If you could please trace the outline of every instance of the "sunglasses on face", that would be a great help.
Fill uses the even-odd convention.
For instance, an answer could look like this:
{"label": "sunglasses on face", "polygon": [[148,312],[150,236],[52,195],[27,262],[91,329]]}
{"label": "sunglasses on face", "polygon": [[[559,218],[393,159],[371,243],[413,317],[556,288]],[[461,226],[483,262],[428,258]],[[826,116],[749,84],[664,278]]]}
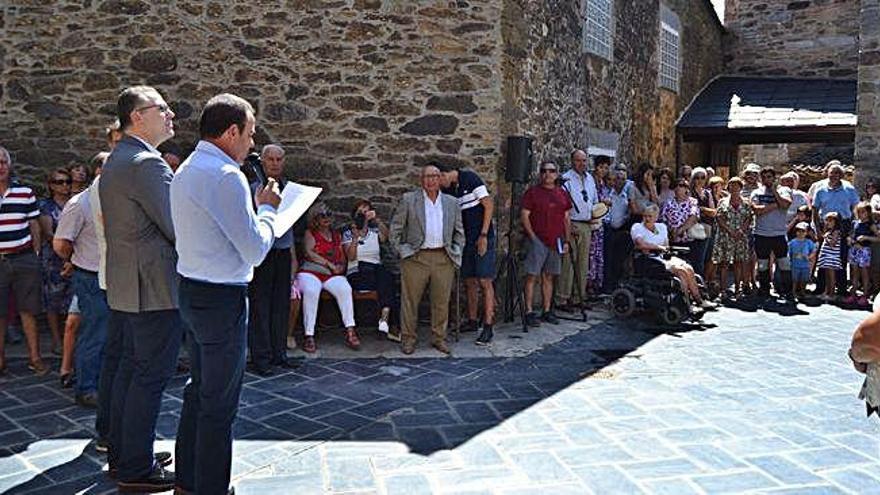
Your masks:
{"label": "sunglasses on face", "polygon": [[72,184],[72,180],[70,179],[55,179],[51,181],[51,184],[56,185],[68,185]]}
{"label": "sunglasses on face", "polygon": [[544,173],[557,173],[557,170],[553,168],[544,168],[546,169],[541,169],[541,172]]}

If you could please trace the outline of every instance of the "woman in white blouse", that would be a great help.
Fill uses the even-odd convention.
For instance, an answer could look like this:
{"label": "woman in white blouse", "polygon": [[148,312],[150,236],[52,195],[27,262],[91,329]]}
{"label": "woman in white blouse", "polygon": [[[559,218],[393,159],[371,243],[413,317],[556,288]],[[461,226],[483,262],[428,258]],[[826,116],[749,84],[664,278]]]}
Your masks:
{"label": "woman in white blouse", "polygon": [[343,232],[342,245],[348,260],[347,278],[354,289],[360,291],[376,291],[378,295],[378,303],[381,309],[378,325],[378,330],[384,334],[391,340],[398,341],[399,337],[389,332],[389,325],[394,299],[394,290],[392,276],[381,262],[381,243],[387,241],[389,231],[387,225],[378,217],[369,200],[358,200],[352,212],[352,225]]}
{"label": "woman in white blouse", "polygon": [[674,256],[667,260],[662,258],[661,254],[667,251],[669,247],[668,232],[666,225],[662,223],[657,223],[657,218],[659,214],[659,208],[655,205],[649,205],[643,210],[641,222],[634,224],[631,228],[631,236],[634,243],[635,249],[664,263],[666,269],[678,277],[682,282],[694,305],[702,307],[704,304],[693,268],[686,261]]}

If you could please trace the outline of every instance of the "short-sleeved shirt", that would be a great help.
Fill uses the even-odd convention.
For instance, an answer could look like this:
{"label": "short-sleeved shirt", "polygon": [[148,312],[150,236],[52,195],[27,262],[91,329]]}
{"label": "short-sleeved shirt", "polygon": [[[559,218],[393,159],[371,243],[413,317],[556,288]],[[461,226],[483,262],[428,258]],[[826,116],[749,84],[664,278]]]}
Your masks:
{"label": "short-sleeved shirt", "polygon": [[[483,198],[490,196],[488,190],[484,182],[477,173],[469,170],[459,170],[458,175],[458,183],[454,186],[443,191],[456,198],[462,211],[462,220],[467,244],[472,244],[478,239],[482,231],[483,219],[485,208],[480,202]],[[494,226],[490,222],[489,232],[493,232]]]}
{"label": "short-sleeved shirt", "polygon": [[77,267],[94,272],[98,272],[100,267],[100,257],[94,219],[92,215],[90,203],[90,189],[86,190],[73,196],[66,204],[61,214],[55,234],[56,238],[67,240],[73,243],[73,253],[70,261]]}
{"label": "short-sleeved shirt", "polygon": [[613,229],[620,229],[629,220],[630,214],[630,198],[625,188],[618,192],[611,187],[610,193],[611,205],[608,215],[604,218]]}
{"label": "short-sleeved shirt", "polygon": [[809,256],[815,250],[816,246],[815,242],[808,238],[801,240],[796,238],[788,242],[789,256],[793,268],[809,268]]}
{"label": "short-sleeved shirt", "polygon": [[102,290],[106,290],[106,255],[107,248],[104,230],[104,223],[100,200],[99,187],[100,175],[93,180],[91,185],[85,191],[90,195],[89,200],[91,211],[91,215],[94,223],[96,236],[98,245],[99,261],[98,278],[99,286]]}
{"label": "short-sleeved shirt", "polygon": [[40,213],[35,194],[31,188],[11,182],[4,195],[0,196],[0,253],[13,253],[32,247],[32,241],[29,222],[39,217]]}
{"label": "short-sleeved shirt", "polygon": [[[678,228],[685,224],[690,217],[695,216],[699,216],[699,209],[697,199],[689,197],[684,201],[679,201],[674,198],[663,205],[660,214],[659,218],[664,223],[673,228]],[[681,243],[691,242],[691,240],[687,231],[683,231],[671,241]]]}
{"label": "short-sleeved shirt", "polygon": [[634,242],[640,239],[645,242],[661,246],[669,246],[668,231],[667,226],[662,223],[655,223],[653,232],[645,227],[644,223],[639,222],[632,225],[630,230],[631,236]]}
{"label": "short-sleeved shirt", "polygon": [[[349,261],[347,274],[356,273],[358,262],[362,262],[376,264],[381,264],[381,256],[380,233],[379,228],[371,224],[367,229],[366,236],[358,241],[357,252],[357,259]],[[353,241],[353,232],[351,228],[346,228],[342,233],[342,242],[343,249]]]}
{"label": "short-sleeved shirt", "polygon": [[[756,215],[755,223],[753,233],[758,236],[769,237],[783,236],[787,234],[788,227],[787,222],[787,211],[778,208],[762,215]],[[767,205],[776,203],[776,199],[772,191],[765,186],[761,185],[752,192],[750,196],[750,200],[753,205]],[[791,192],[789,188],[785,187],[778,187],[779,195],[786,199],[791,199]]]}
{"label": "short-sleeved shirt", "polygon": [[851,219],[853,215],[853,208],[859,201],[859,196],[855,188],[846,183],[842,183],[836,188],[831,188],[829,184],[817,190],[813,202],[813,206],[821,219],[828,213],[833,212],[837,212],[841,219]]}
{"label": "short-sleeved shirt", "polygon": [[558,238],[564,241],[565,229],[565,213],[572,208],[572,204],[564,190],[558,187],[549,190],[539,184],[530,188],[523,197],[521,204],[522,208],[530,211],[529,219],[533,230],[537,237],[546,245],[555,249]]}

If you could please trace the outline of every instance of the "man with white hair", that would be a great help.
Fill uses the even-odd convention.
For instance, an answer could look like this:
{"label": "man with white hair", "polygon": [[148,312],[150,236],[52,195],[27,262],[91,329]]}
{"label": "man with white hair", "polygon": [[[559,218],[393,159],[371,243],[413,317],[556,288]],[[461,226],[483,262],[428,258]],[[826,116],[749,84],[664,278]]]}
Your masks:
{"label": "man with white hair", "polygon": [[[275,239],[271,249],[261,264],[255,268],[253,279],[249,286],[249,297],[251,302],[248,335],[248,344],[254,372],[262,376],[269,376],[273,373],[271,367],[292,368],[286,357],[286,337],[289,323],[290,307],[291,275],[296,273],[296,257],[294,251],[293,232],[291,228],[280,237]],[[283,178],[285,150],[278,144],[268,144],[263,147],[261,153],[261,161],[267,177],[273,179],[283,188],[287,181]],[[252,193],[256,195],[257,188],[263,184],[252,184]]]}
{"label": "man with white hair", "polygon": [[805,205],[809,205],[809,198],[806,193],[798,189],[800,180],[798,173],[793,171],[789,171],[781,176],[779,180],[780,185],[790,189],[791,193],[791,204],[790,204],[786,214],[787,222],[790,222],[796,215],[799,208]]}

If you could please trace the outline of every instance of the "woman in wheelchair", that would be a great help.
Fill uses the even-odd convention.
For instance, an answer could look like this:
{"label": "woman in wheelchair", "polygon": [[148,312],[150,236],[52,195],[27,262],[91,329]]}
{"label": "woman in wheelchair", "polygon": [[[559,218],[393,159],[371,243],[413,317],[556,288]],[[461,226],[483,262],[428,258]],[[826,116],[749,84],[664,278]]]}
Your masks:
{"label": "woman in wheelchair", "polygon": [[[647,266],[651,265],[662,266],[681,281],[683,291],[689,298],[692,305],[702,308],[707,304],[702,297],[699,284],[693,268],[689,263],[675,256],[662,256],[670,250],[667,226],[657,222],[659,207],[651,205],[644,209],[642,221],[633,225],[631,229],[631,234],[637,255],[645,258],[641,261]],[[649,270],[640,270],[636,267],[636,272],[649,273]],[[636,266],[640,264],[637,257]]]}

